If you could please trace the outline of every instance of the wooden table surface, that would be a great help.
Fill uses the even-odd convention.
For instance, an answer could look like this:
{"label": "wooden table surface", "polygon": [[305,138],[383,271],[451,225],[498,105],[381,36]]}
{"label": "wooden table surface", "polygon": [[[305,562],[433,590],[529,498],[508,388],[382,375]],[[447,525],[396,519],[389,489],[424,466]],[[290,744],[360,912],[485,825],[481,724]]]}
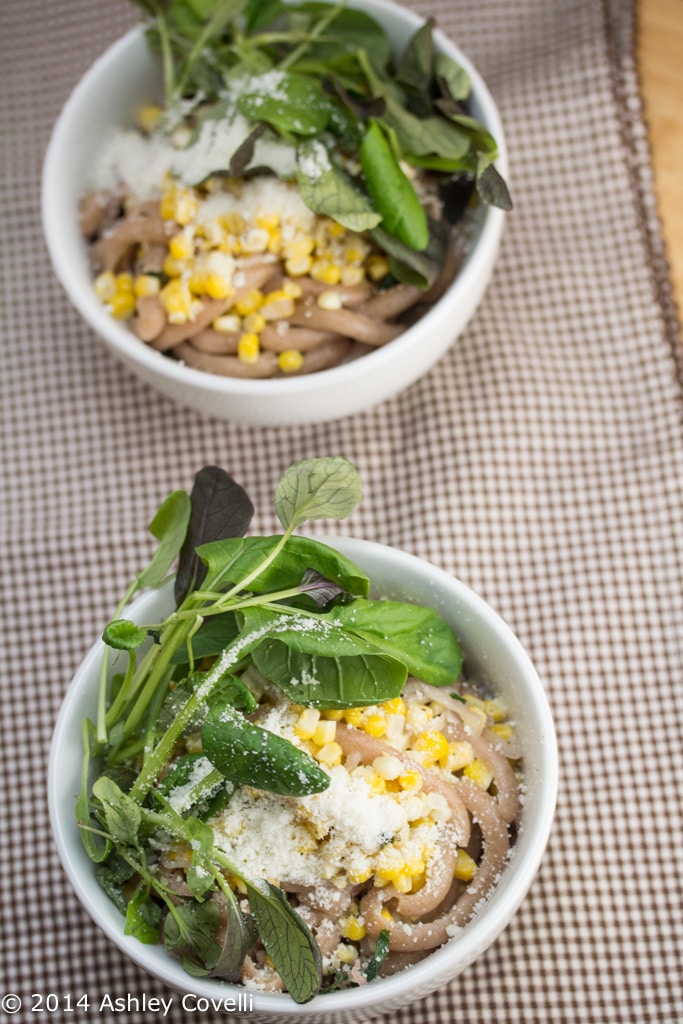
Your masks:
{"label": "wooden table surface", "polygon": [[683,0],[638,0],[639,31],[638,36],[638,61],[652,152],[655,183],[664,236],[671,266],[673,284],[679,310],[683,317]]}

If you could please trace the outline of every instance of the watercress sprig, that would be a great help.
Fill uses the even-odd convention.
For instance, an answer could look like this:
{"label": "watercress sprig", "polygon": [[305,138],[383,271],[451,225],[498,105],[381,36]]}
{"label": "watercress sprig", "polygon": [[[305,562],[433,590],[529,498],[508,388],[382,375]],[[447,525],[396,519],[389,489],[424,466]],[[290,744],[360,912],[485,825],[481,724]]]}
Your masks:
{"label": "watercress sprig", "polygon": [[[160,544],[148,568],[137,575],[126,591],[126,600],[141,587],[162,585],[176,556],[175,609],[162,622],[138,623],[122,617],[123,604],[102,634],[108,652],[129,658],[123,672],[111,676],[107,657],[98,699],[98,728],[87,720],[83,725],[82,788],[75,815],[102,886],[125,914],[125,928],[144,942],[163,940],[192,974],[209,973],[235,980],[256,936],[262,942],[294,1000],[305,1002],[321,989],[321,957],[313,935],[277,887],[239,871],[216,842],[209,820],[242,784],[295,798],[325,790],[330,774],[307,753],[249,718],[259,705],[250,685],[255,677],[280,690],[286,700],[319,708],[344,708],[375,704],[399,695],[410,672],[435,685],[451,685],[461,670],[460,650],[453,632],[433,610],[402,602],[369,598],[369,580],[358,566],[322,542],[294,534],[305,523],[324,518],[345,519],[362,497],[358,472],[347,459],[335,456],[298,462],[285,471],[276,487],[274,506],[284,531],[272,537],[245,536],[254,508],[244,489],[219,467],[207,466],[196,475],[191,495],[178,491],[163,503],[150,529]],[[170,841],[185,843],[192,854],[180,900],[159,868],[157,849]],[[238,878],[248,897],[249,913],[241,909],[227,879]],[[183,752],[182,738],[190,733],[201,736],[201,753]]]}

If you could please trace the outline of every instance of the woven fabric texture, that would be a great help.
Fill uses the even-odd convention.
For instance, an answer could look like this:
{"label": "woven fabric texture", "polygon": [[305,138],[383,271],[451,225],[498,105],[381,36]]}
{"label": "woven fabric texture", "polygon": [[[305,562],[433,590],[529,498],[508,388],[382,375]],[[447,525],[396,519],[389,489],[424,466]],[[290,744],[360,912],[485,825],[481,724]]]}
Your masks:
{"label": "woven fabric texture", "polygon": [[[127,961],[89,919],[65,880],[51,837],[44,789],[51,729],[70,678],[130,579],[151,553],[145,525],[166,493],[190,485],[200,465],[221,463],[244,485],[256,504],[255,532],[277,529],[270,499],[279,473],[295,459],[341,452],[357,464],[365,498],[350,520],[333,529],[404,548],[457,575],[493,604],[519,635],[546,683],[560,739],[561,789],[554,830],[539,876],[511,925],[489,951],[450,986],[395,1016],[403,1024],[647,1024],[683,1021],[681,730],[683,587],[683,434],[678,327],[657,220],[634,56],[636,22],[632,3],[619,0],[419,0],[413,6],[436,20],[475,61],[499,103],[510,147],[513,200],[492,285],[466,333],[424,379],[396,398],[355,418],[325,425],[267,431],[220,423],[176,407],[139,382],[109,356],[71,308],[51,272],[40,229],[40,168],[52,125],[68,93],[98,54],[136,20],[125,0],[7,0],[0,11],[0,167],[3,364],[0,379],[3,430],[1,547],[3,656],[2,985],[25,1000],[16,1020],[33,1020],[31,993],[89,993],[92,1008],[52,1014],[53,1019],[115,1021],[123,1014],[96,1010],[104,994],[165,994],[162,986]],[[124,1018],[131,1024],[151,1019],[133,1008]],[[181,1024],[178,1003],[166,1019]]]}

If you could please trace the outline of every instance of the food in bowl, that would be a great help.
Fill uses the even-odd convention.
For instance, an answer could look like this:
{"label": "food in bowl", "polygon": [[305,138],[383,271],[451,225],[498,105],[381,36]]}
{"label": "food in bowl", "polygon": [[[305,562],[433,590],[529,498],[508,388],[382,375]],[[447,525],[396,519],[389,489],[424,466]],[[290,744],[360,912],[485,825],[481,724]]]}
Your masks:
{"label": "food in bowl", "polygon": [[[273,537],[244,537],[254,508],[242,488],[216,466],[198,472],[191,495],[178,490],[164,502],[149,528],[160,544],[150,566],[134,579],[102,639],[119,657],[102,661],[96,717],[83,721],[83,783],[75,814],[99,882],[124,916],[123,929],[145,943],[163,943],[193,977],[223,978],[259,991],[286,991],[297,1005],[339,988],[354,988],[423,959],[483,911],[505,873],[515,840],[526,768],[503,702],[462,671],[460,644],[448,623],[432,608],[384,597],[369,598],[370,579],[352,560],[325,544],[294,533],[307,520],[347,517],[361,496],[357,472],[347,460],[338,457],[303,461],[287,469],[276,489],[275,508],[285,532]],[[119,617],[135,590],[162,582],[179,552],[173,589],[175,609],[161,620],[142,624]]]}
{"label": "food in bowl", "polygon": [[382,25],[367,12],[342,3],[213,4],[202,20],[184,3],[161,10],[148,29],[150,44],[161,53],[165,94],[159,107],[141,97],[137,126],[116,132],[103,148],[81,205],[81,229],[89,244],[96,293],[112,316],[126,323],[145,344],[193,368],[230,377],[265,378],[306,374],[344,364],[393,341],[438,301],[457,272],[468,231],[467,208],[478,201],[509,209],[510,195],[496,167],[497,143],[490,131],[467,111],[471,82],[464,68],[434,45],[432,21],[426,21],[397,53]]}

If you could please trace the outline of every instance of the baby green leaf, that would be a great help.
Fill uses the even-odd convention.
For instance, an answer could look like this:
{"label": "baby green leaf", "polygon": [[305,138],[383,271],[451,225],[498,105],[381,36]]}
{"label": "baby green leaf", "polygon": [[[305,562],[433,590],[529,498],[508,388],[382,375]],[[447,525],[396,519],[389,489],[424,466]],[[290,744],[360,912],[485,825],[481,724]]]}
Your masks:
{"label": "baby green leaf", "polygon": [[219,959],[221,948],[215,937],[219,922],[220,913],[217,905],[212,899],[203,903],[191,902],[178,905],[166,917],[164,924],[164,940],[167,950],[182,956],[184,966],[188,973],[198,976],[207,975]]}
{"label": "baby green leaf", "polygon": [[117,619],[109,623],[102,634],[102,638],[105,644],[114,649],[131,651],[140,646],[146,639],[148,634],[146,629],[129,620]]}
{"label": "baby green leaf", "polygon": [[269,72],[266,81],[260,75],[237,97],[236,106],[240,113],[252,122],[266,122],[283,135],[311,136],[320,134],[327,125],[330,115],[330,103],[322,88],[314,79],[292,72]]}
{"label": "baby green leaf", "polygon": [[305,460],[295,463],[287,469],[278,482],[275,495],[275,512],[289,534],[307,521],[330,518],[340,520],[346,518],[358,504],[361,496],[360,478],[353,464],[341,455]]}
{"label": "baby green leaf", "polygon": [[412,35],[397,64],[396,71],[396,80],[420,93],[426,93],[430,88],[432,77],[433,39],[433,19],[429,19]]}
{"label": "baby green leaf", "polygon": [[161,908],[150,898],[150,891],[148,885],[140,884],[128,902],[125,915],[124,934],[133,936],[143,943],[153,945],[159,941],[159,927],[161,919]]}
{"label": "baby green leaf", "polygon": [[356,598],[351,604],[335,606],[325,615],[405,665],[409,673],[426,682],[437,686],[452,685],[462,671],[462,658],[459,644],[452,630],[433,609],[412,604],[387,600],[368,601]]}
{"label": "baby green leaf", "polygon": [[201,730],[202,744],[205,755],[226,778],[238,784],[252,786],[282,795],[301,796],[324,790],[329,786],[329,776],[310,756],[283,738],[247,721],[243,716],[229,706],[213,708],[207,716]]}
{"label": "baby green leaf", "polygon": [[267,639],[252,655],[255,664],[261,674],[280,688],[293,702],[312,707],[335,709],[371,705],[399,696],[408,674],[404,665],[394,658],[378,654],[359,654],[348,656],[311,654],[297,649],[279,640]]}
{"label": "baby green leaf", "polygon": [[219,907],[222,919],[224,917],[223,927],[218,930],[217,938],[223,930],[224,935],[219,956],[216,962],[209,972],[212,977],[219,977],[232,982],[239,982],[242,964],[246,955],[256,938],[253,922],[242,914],[235,896],[230,887],[226,886],[221,892],[212,897]]}
{"label": "baby green leaf", "polygon": [[389,952],[389,944],[390,936],[388,930],[382,929],[377,938],[373,954],[368,963],[365,972],[368,983],[375,979],[379,973]]}
{"label": "baby green leaf", "polygon": [[419,251],[426,248],[429,238],[429,231],[426,214],[410,181],[401,168],[391,147],[377,121],[372,120],[368,126],[360,148],[360,160],[367,189],[375,207],[382,215],[382,223],[385,229],[408,246]]}
{"label": "baby green leaf", "polygon": [[148,567],[136,576],[138,587],[158,587],[164,579],[181,548],[187,532],[191,508],[189,495],[182,489],[168,496],[159,508],[149,527],[150,532],[160,543]]}
{"label": "baby green leaf", "polygon": [[481,172],[476,175],[476,189],[481,199],[486,203],[506,211],[512,210],[513,204],[509,191],[504,180],[493,164],[488,163]]}
{"label": "baby green leaf", "polygon": [[290,905],[283,891],[266,881],[258,883],[247,883],[250,909],[254,917],[259,935],[267,952],[293,1000],[299,1004],[307,1002],[319,991],[322,978],[321,954],[312,932]]}
{"label": "baby green leaf", "polygon": [[434,59],[434,71],[436,79],[443,94],[450,99],[457,101],[463,101],[469,96],[471,89],[471,80],[466,70],[447,54],[439,52]]}
{"label": "baby green leaf", "polygon": [[92,791],[93,795],[101,804],[108,833],[117,842],[127,845],[137,845],[142,816],[141,808],[135,801],[124,793],[112,779],[106,776],[102,776],[94,783]]}
{"label": "baby green leaf", "polygon": [[381,214],[374,210],[368,199],[355,185],[349,176],[330,158],[326,148],[320,140],[308,140],[299,144],[297,151],[297,181],[303,201],[314,213],[329,216],[350,230],[361,232],[377,225],[381,220]]}
{"label": "baby green leaf", "polygon": [[[295,535],[289,538],[274,562],[269,564],[251,580],[250,587],[262,592],[287,589],[297,586],[301,579],[302,567],[313,567],[346,591],[361,596],[367,596],[369,589],[369,578],[352,562],[340,553],[319,541]],[[206,584],[212,587],[218,586],[222,589],[226,583],[235,583],[247,577],[263,563],[280,541],[280,536],[262,537],[255,536],[244,539],[233,539],[202,546],[197,552],[208,567]],[[200,636],[205,626],[195,635]]]}
{"label": "baby green leaf", "polygon": [[199,587],[206,573],[205,567],[197,554],[197,548],[201,545],[224,538],[241,536],[246,532],[254,512],[254,507],[246,492],[227,472],[216,466],[206,466],[196,474],[190,499],[191,509],[188,526],[180,554],[175,583],[175,603],[180,604],[187,594]]}

